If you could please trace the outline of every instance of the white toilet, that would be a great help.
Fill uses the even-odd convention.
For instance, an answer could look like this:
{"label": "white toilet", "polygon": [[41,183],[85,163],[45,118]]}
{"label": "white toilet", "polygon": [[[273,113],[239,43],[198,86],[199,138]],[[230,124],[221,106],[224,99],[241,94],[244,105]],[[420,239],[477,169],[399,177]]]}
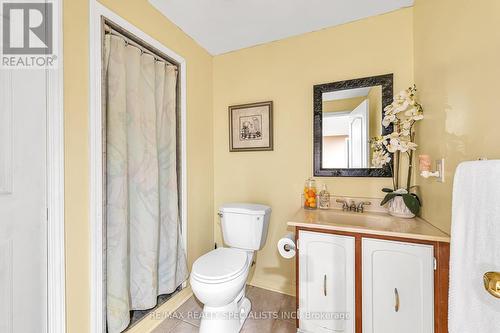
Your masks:
{"label": "white toilet", "polygon": [[268,206],[244,203],[223,204],[218,210],[221,217],[222,233],[225,244],[230,247],[216,249],[198,258],[193,265],[190,278],[190,283],[194,294],[204,305],[199,333],[235,333],[239,332],[251,308],[251,303],[245,296],[245,286],[255,251],[262,248],[266,240],[271,210]]}

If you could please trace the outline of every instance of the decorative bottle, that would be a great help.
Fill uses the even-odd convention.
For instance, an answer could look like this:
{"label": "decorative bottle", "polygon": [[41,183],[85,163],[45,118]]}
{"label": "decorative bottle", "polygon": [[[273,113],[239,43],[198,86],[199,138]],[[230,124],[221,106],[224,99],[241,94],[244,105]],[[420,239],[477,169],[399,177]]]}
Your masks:
{"label": "decorative bottle", "polygon": [[304,188],[304,208],[307,209],[316,209],[317,207],[317,200],[316,196],[317,194],[316,183],[314,179],[310,178],[306,180]]}
{"label": "decorative bottle", "polygon": [[322,189],[319,194],[319,208],[322,209],[329,209],[330,207],[330,194],[327,189],[327,185],[325,184],[323,184]]}

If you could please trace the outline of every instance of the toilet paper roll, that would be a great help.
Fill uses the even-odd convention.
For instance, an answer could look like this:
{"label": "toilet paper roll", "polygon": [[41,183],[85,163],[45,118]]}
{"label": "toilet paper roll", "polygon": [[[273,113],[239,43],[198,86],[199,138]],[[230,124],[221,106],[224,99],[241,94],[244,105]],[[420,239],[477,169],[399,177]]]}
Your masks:
{"label": "toilet paper roll", "polygon": [[280,254],[283,258],[289,259],[294,257],[296,254],[296,246],[294,240],[294,235],[295,234],[292,233],[288,234],[284,237],[280,239],[279,240],[277,244],[278,250]]}

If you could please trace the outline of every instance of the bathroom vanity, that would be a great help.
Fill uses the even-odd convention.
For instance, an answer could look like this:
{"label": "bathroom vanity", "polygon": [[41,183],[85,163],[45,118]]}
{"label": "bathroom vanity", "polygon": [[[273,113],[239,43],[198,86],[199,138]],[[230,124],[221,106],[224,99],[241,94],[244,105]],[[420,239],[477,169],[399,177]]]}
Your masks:
{"label": "bathroom vanity", "polygon": [[287,225],[295,227],[298,253],[296,257],[296,287],[298,312],[297,327],[299,332],[390,333],[447,333],[449,255],[450,236],[420,218],[408,219],[396,218],[384,213],[372,212],[358,213],[339,210],[312,210],[300,209]]}

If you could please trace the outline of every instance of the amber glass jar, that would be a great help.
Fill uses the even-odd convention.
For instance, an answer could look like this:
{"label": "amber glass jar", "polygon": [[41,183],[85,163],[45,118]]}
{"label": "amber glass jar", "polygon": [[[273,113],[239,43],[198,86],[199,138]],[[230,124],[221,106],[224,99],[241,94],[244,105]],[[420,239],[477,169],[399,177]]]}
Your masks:
{"label": "amber glass jar", "polygon": [[316,209],[317,207],[317,192],[316,183],[314,179],[310,178],[305,182],[304,191],[304,208],[309,209]]}

